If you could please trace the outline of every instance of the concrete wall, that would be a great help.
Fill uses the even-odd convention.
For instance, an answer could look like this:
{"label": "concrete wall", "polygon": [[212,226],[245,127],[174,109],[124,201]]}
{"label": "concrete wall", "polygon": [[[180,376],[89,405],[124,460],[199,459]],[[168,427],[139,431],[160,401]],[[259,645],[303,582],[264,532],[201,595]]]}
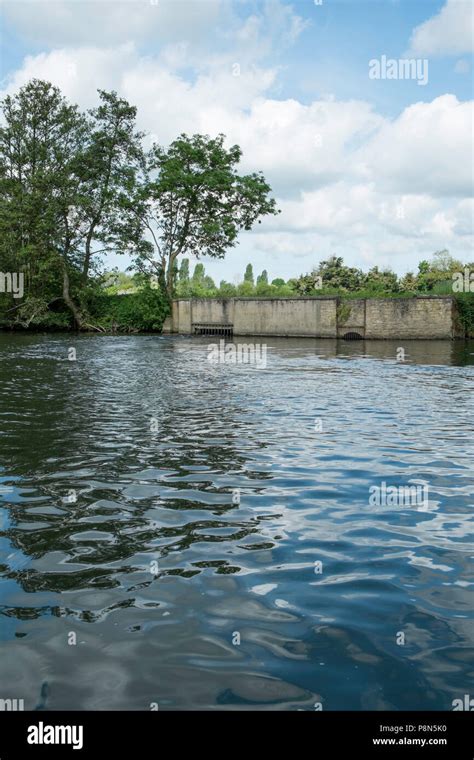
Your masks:
{"label": "concrete wall", "polygon": [[461,336],[457,330],[456,307],[453,297],[422,297],[407,299],[375,299],[341,300],[335,297],[326,297],[283,299],[234,298],[224,299],[181,299],[173,302],[173,332],[189,334],[194,332],[194,325],[232,325],[235,335],[342,338],[349,332],[355,332],[368,339],[450,339]]}
{"label": "concrete wall", "polygon": [[369,339],[390,337],[395,332],[397,338],[406,339],[425,337],[434,339],[456,337],[456,328],[454,323],[455,311],[455,301],[450,297],[445,298],[386,299],[366,299],[366,326],[365,337]]}
{"label": "concrete wall", "polygon": [[334,336],[336,328],[336,299],[322,299],[236,299],[234,310],[234,333],[240,335],[251,335],[327,337]]}

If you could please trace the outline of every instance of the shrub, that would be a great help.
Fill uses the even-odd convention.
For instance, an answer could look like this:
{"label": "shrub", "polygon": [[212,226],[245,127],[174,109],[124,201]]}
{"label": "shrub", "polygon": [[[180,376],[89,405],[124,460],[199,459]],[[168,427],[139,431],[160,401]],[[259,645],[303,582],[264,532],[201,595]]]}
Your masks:
{"label": "shrub", "polygon": [[460,325],[467,337],[474,337],[474,293],[457,293],[455,297],[458,309]]}
{"label": "shrub", "polygon": [[92,319],[104,329],[121,332],[161,332],[164,321],[170,310],[166,297],[162,291],[146,286],[135,293],[128,295],[118,295],[96,294],[89,307]]}

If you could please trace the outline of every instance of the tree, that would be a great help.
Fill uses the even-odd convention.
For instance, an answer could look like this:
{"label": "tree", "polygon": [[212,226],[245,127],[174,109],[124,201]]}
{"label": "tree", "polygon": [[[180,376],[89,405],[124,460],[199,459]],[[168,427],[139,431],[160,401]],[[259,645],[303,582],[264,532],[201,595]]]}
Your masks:
{"label": "tree", "polygon": [[185,285],[189,284],[189,258],[183,258],[179,270],[179,283]]}
{"label": "tree", "polygon": [[418,285],[417,278],[412,272],[409,272],[401,278],[400,283],[400,290],[407,292],[414,292],[418,289]]}
{"label": "tree", "polygon": [[[68,208],[80,191],[80,182],[71,157],[78,154],[87,133],[86,121],[77,108],[68,104],[57,89],[45,82],[34,80],[25,85],[15,96],[7,96],[2,103],[4,122],[0,129],[1,204],[0,213],[0,231],[2,267],[6,257],[14,261],[19,268],[28,267],[28,294],[22,310],[27,322],[34,319],[36,311],[47,309],[50,302],[61,294],[61,286],[69,298],[69,276],[65,246],[69,248],[74,234],[68,221]],[[30,303],[32,307],[31,314],[27,316]]]}
{"label": "tree", "polygon": [[377,266],[375,266],[366,274],[363,283],[364,287],[376,293],[393,293],[398,292],[399,288],[398,279],[397,275],[389,269],[379,270]]}
{"label": "tree", "polygon": [[167,149],[154,144],[149,154],[141,179],[140,186],[128,208],[129,216],[137,215],[149,236],[149,245],[139,252],[138,260],[139,266],[164,270],[167,292],[171,299],[173,292],[172,274],[174,262],[181,256],[190,255],[223,258],[227,250],[236,245],[240,230],[248,230],[265,215],[277,213],[274,199],[269,197],[270,188],[261,173],[239,176],[236,167],[241,157],[241,149],[235,145],[228,149],[224,147],[224,134],[214,138],[201,135],[188,136],[182,133]]}
{"label": "tree", "polygon": [[345,291],[351,291],[359,289],[362,285],[364,276],[361,270],[344,265],[342,257],[331,256],[330,258],[324,261],[320,262],[316,274],[321,277],[323,287],[327,287]]}
{"label": "tree", "polygon": [[320,290],[323,282],[322,277],[314,267],[311,272],[296,279],[290,279],[288,282],[289,287],[295,292],[300,295],[306,295],[311,294]]}
{"label": "tree", "polygon": [[205,270],[204,264],[198,262],[195,266],[192,278],[192,284],[195,288],[195,286],[204,286]]}
{"label": "tree", "polygon": [[431,262],[425,260],[419,263],[419,273],[417,278],[418,290],[425,292],[432,291],[448,293],[452,291],[452,273],[462,271],[463,263],[451,257],[447,250],[442,250],[434,253]]}
{"label": "tree", "polygon": [[447,249],[445,249],[434,252],[430,266],[430,269],[450,274],[453,272],[462,270],[463,266],[462,262],[453,258]]}
{"label": "tree", "polygon": [[47,309],[52,302],[61,298],[70,310],[78,327],[90,327],[80,296],[87,284],[92,269],[97,270],[99,255],[113,247],[115,251],[128,250],[140,241],[140,229],[122,226],[120,219],[121,200],[132,188],[137,167],[142,163],[141,134],[134,131],[135,109],[115,94],[99,91],[100,106],[86,114],[67,102],[58,89],[47,82],[32,80],[15,95],[6,97],[2,104],[4,124],[0,129],[0,255],[14,255],[17,261],[28,266],[32,309]]}
{"label": "tree", "polygon": [[141,143],[143,134],[135,130],[136,108],[113,92],[99,91],[100,105],[89,112],[90,120],[90,138],[81,160],[81,178],[87,188],[82,211],[84,217],[86,231],[82,269],[83,281],[87,280],[92,259],[99,251],[94,251],[94,243],[99,242],[106,246],[103,251],[111,247],[129,252],[139,242],[139,229],[134,229],[135,235],[130,235],[120,224],[123,194],[132,191],[139,167],[143,165],[144,157]]}
{"label": "tree", "polygon": [[237,294],[237,290],[235,286],[231,283],[225,282],[227,281],[221,280],[219,287],[219,295],[223,297],[233,297]]}
{"label": "tree", "polygon": [[268,285],[268,275],[267,270],[264,269],[261,274],[257,276],[257,286],[260,285]]}
{"label": "tree", "polygon": [[244,275],[244,282],[251,283],[249,284],[254,285],[254,281],[253,268],[251,263],[249,263],[246,268]]}
{"label": "tree", "polygon": [[214,282],[212,278],[208,275],[207,274],[204,278],[204,282],[203,282],[205,290],[210,294],[215,291],[217,290]]}
{"label": "tree", "polygon": [[237,286],[238,295],[243,296],[252,296],[255,292],[255,288],[252,282],[245,280]]}
{"label": "tree", "polygon": [[176,295],[181,298],[185,298],[191,296],[191,283],[189,273],[189,258],[183,258],[180,265],[178,275],[178,279],[176,287]]}

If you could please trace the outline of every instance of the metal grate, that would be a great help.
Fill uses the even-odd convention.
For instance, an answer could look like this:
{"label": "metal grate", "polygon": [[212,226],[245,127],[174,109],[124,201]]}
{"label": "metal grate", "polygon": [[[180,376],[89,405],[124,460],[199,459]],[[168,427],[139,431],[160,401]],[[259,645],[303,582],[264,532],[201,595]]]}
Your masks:
{"label": "metal grate", "polygon": [[233,337],[233,324],[199,323],[193,323],[192,327],[194,335],[209,335],[227,337]]}

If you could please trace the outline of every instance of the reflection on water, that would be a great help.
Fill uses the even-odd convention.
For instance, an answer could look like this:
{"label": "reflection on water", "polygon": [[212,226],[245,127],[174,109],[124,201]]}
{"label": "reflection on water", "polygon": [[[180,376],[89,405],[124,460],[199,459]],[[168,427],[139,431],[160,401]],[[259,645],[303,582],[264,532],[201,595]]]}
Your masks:
{"label": "reflection on water", "polygon": [[[315,702],[327,709],[452,709],[452,700],[470,692],[472,632],[473,385],[474,343],[405,342],[406,362],[396,362],[397,342],[342,343],[330,340],[268,339],[267,366],[209,364],[206,338],[0,335],[0,589],[1,621],[0,698],[24,698],[26,709],[150,709],[151,702],[163,709],[314,709]],[[429,484],[429,503],[423,507],[369,506],[369,487],[383,482],[389,485]],[[77,347],[77,362],[67,361],[69,345]],[[233,489],[240,489],[240,504],[233,503]]]}

